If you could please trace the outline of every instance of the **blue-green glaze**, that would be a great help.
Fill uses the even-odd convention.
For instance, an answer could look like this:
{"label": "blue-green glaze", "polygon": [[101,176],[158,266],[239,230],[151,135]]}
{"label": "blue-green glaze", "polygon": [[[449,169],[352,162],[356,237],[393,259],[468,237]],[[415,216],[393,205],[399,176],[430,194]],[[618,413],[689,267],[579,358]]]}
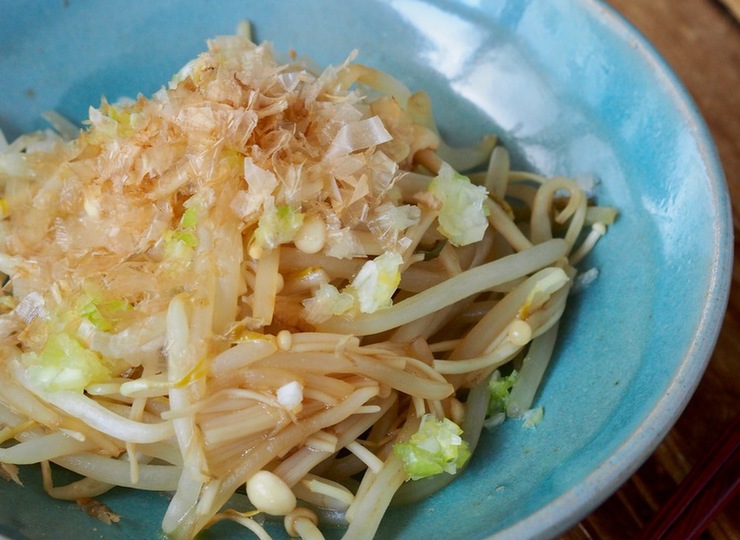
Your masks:
{"label": "blue-green glaze", "polygon": [[[9,138],[44,125],[39,114],[51,108],[80,121],[103,94],[111,99],[156,91],[184,63],[203,49],[206,37],[233,32],[239,19],[252,20],[257,40],[270,40],[280,52],[293,48],[323,64],[339,64],[356,47],[360,52],[358,61],[384,68],[415,89],[429,90],[443,131],[453,143],[466,144],[491,131],[498,132],[513,153],[515,165],[546,173],[597,177],[599,203],[617,206],[621,217],[582,266],[599,268],[599,279],[570,302],[555,360],[536,403],[545,407],[544,421],[533,431],[512,420],[485,436],[469,467],[453,485],[423,503],[389,512],[377,537],[387,539],[551,538],[570,526],[613,492],[653,450],[681,412],[699,380],[715,342],[727,298],[732,255],[729,204],[723,175],[706,128],[685,90],[645,40],[604,4],[593,0],[329,1],[165,0],[160,2],[56,0],[29,5],[14,1],[0,3],[0,127]],[[0,481],[0,533],[14,539],[155,538],[167,501],[166,495],[119,490],[100,498],[123,517],[118,525],[104,526],[70,504],[50,500],[40,490],[37,469],[22,469],[26,489]],[[220,524],[207,537],[250,537],[246,531]]]}

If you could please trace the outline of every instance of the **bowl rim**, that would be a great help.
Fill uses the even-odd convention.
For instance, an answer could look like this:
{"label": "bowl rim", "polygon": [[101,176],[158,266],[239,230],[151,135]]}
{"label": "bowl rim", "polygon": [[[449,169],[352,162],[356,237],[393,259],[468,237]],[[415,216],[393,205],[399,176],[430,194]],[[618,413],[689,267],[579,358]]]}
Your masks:
{"label": "bowl rim", "polygon": [[[711,269],[697,329],[680,361],[664,394],[634,432],[628,437],[599,465],[575,485],[544,506],[517,522],[488,536],[489,540],[517,540],[521,538],[552,538],[565,531],[597,507],[622,485],[652,453],[679,418],[697,387],[710,359],[720,331],[722,318],[728,303],[733,264],[733,248],[732,213],[726,180],[717,151],[706,123],[689,93],[667,62],[647,39],[630,22],[605,0],[571,0],[594,20],[600,20],[607,30],[632,46],[635,55],[651,67],[656,81],[672,101],[696,143],[706,172],[707,194],[718,217],[713,233],[711,248]],[[8,539],[0,533],[0,540]]]}
{"label": "bowl rim", "polygon": [[687,405],[697,387],[710,359],[720,333],[722,318],[728,303],[733,264],[733,249],[732,212],[726,180],[719,156],[707,125],[689,92],[664,58],[637,28],[605,0],[573,0],[589,15],[603,22],[608,29],[630,45],[638,56],[651,67],[656,80],[673,102],[696,142],[707,176],[708,194],[718,218],[712,239],[712,262],[706,294],[696,331],[688,346],[666,391],[635,431],[615,449],[607,459],[577,484],[543,507],[516,523],[489,536],[488,540],[516,540],[522,538],[551,538],[564,532],[601,504],[625,482],[652,453],[668,433]]}

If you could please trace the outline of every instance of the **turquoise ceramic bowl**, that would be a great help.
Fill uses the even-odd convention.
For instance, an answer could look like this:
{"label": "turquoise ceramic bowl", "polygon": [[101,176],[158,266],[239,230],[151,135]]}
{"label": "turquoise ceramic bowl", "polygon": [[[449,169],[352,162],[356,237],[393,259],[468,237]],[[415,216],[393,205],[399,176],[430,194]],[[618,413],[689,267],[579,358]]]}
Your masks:
{"label": "turquoise ceramic bowl", "polygon": [[[352,49],[360,49],[359,61],[386,69],[414,89],[428,89],[445,134],[455,143],[470,143],[489,131],[500,133],[518,165],[547,174],[586,175],[599,179],[598,201],[618,207],[621,217],[583,265],[599,269],[599,279],[570,302],[556,356],[536,403],[545,407],[545,420],[533,431],[512,420],[486,436],[466,472],[447,489],[422,503],[389,512],[377,537],[388,539],[551,538],[576,522],[618,488],[652,451],[682,411],[704,370],[716,338],[727,299],[732,254],[728,196],[718,160],[704,124],[684,89],[645,40],[604,4],[593,0],[426,0],[275,2],[228,0],[107,1],[51,0],[29,7],[19,2],[0,2],[0,127],[9,138],[45,126],[39,115],[50,108],[79,121],[103,94],[110,99],[154,92],[213,35],[233,32],[239,19],[251,19],[258,40],[271,40],[279,51],[292,48],[324,64],[342,62]],[[167,495],[119,490],[101,498],[123,518],[119,524],[105,527],[70,504],[50,500],[41,492],[36,468],[22,470],[25,489],[0,481],[0,533],[14,539],[157,538]],[[250,537],[246,531],[220,524],[207,537]]]}

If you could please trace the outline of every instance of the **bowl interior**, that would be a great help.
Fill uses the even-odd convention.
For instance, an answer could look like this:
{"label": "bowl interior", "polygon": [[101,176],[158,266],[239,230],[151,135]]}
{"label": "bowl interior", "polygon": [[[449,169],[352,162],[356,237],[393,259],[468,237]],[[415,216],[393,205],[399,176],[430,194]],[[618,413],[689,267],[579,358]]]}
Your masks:
{"label": "bowl interior", "polygon": [[[47,3],[37,11],[4,2],[0,9],[0,127],[8,138],[45,126],[40,114],[51,108],[79,122],[104,94],[109,100],[155,92],[188,60],[201,51],[208,36],[232,33],[241,19],[252,21],[256,41],[270,40],[278,51],[293,49],[323,65],[341,63],[353,49],[359,49],[358,62],[380,67],[404,81],[412,90],[425,89],[431,96],[438,122],[450,143],[470,144],[486,133],[497,133],[512,153],[515,166],[548,174],[595,178],[598,203],[617,207],[619,220],[580,267],[598,269],[599,279],[570,299],[554,361],[536,403],[545,407],[544,421],[532,431],[513,420],[486,434],[468,469],[452,485],[423,503],[389,511],[378,537],[402,539],[421,538],[482,538],[497,533],[514,537],[551,536],[574,522],[618,486],[652,450],[681,411],[701,375],[717,333],[726,296],[730,257],[727,196],[720,169],[702,122],[679,84],[642,39],[601,3],[585,0],[550,3],[534,0],[427,1],[423,0],[286,2],[171,0],[153,3],[75,1]],[[94,533],[106,538],[156,537],[168,496],[120,489],[100,498],[123,517],[117,526],[105,527],[68,504],[50,500],[40,490],[37,469],[22,469],[26,490],[0,482],[0,498],[19,502],[0,505],[0,533],[15,538],[73,538]],[[219,525],[208,536],[243,534],[230,525]]]}

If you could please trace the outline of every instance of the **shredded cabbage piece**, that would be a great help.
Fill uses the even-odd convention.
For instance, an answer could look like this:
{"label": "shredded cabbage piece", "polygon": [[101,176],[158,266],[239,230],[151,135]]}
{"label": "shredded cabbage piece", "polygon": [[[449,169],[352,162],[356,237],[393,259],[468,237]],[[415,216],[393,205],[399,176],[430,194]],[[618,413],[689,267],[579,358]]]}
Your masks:
{"label": "shredded cabbage piece", "polygon": [[307,320],[313,323],[318,323],[326,321],[332,316],[340,316],[348,313],[354,308],[356,299],[353,295],[347,292],[340,291],[333,285],[329,283],[322,283],[311,298],[304,300]]}
{"label": "shredded cabbage piece", "polygon": [[455,474],[464,466],[471,454],[468,443],[462,439],[462,429],[448,418],[438,419],[432,414],[426,414],[422,418],[418,431],[405,443],[400,443],[393,446],[394,453],[402,459],[405,473],[412,481],[442,473]]}
{"label": "shredded cabbage piece", "polygon": [[488,226],[488,208],[486,204],[488,193],[484,187],[475,185],[465,176],[458,173],[447,164],[443,163],[438,174],[429,185],[428,191],[442,203],[442,208],[439,215],[439,230],[454,246],[464,246],[481,240]]}
{"label": "shredded cabbage piece", "polygon": [[303,224],[305,215],[292,206],[286,205],[282,205],[278,207],[272,206],[267,207],[260,218],[253,237],[253,245],[250,249],[250,253],[253,257],[258,258],[264,250],[271,250],[281,244],[291,242]]}
{"label": "shredded cabbage piece", "polygon": [[91,384],[98,382],[105,382],[111,378],[111,370],[106,361],[99,355],[87,348],[67,333],[61,332],[49,336],[43,349],[39,354],[31,352],[23,355],[23,361],[27,366],[26,375],[31,382],[38,385],[41,389],[50,391],[65,390],[81,391]]}
{"label": "shredded cabbage piece", "polygon": [[308,320],[318,323],[326,320],[331,316],[346,315],[352,317],[358,312],[368,314],[392,306],[392,296],[396,291],[401,279],[400,269],[404,259],[397,252],[385,252],[377,257],[364,263],[350,284],[345,287],[340,291],[333,285],[326,283],[321,284],[312,297],[304,301]]}
{"label": "shredded cabbage piece", "polygon": [[529,429],[533,429],[542,422],[544,415],[544,407],[535,407],[537,408],[530,409],[524,412],[522,416],[522,426]]}
{"label": "shredded cabbage piece", "polygon": [[103,300],[97,297],[88,295],[83,295],[78,301],[79,316],[88,320],[99,330],[106,332],[111,331],[114,327],[124,314],[132,309],[131,305],[127,300],[123,299]]}
{"label": "shredded cabbage piece", "polygon": [[401,278],[400,267],[403,263],[403,259],[397,252],[386,252],[372,260],[366,261],[350,285],[350,289],[356,296],[360,312],[365,313],[373,313],[379,309],[389,307],[392,302],[391,298],[398,286]]}
{"label": "shredded cabbage piece", "polygon": [[487,415],[492,416],[506,411],[506,406],[511,389],[518,378],[518,372],[515,370],[507,376],[501,376],[497,370],[489,381],[488,385],[490,396]]}

